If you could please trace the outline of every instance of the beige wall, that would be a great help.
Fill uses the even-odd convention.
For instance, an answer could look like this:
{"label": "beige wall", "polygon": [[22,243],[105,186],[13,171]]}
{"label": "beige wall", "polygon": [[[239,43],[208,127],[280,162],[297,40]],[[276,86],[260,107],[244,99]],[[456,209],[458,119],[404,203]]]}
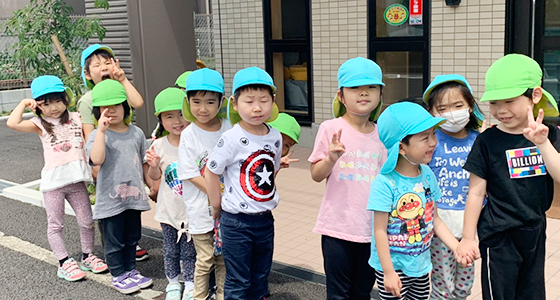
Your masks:
{"label": "beige wall", "polygon": [[265,67],[263,19],[263,11],[262,0],[229,0],[225,1],[212,1],[215,43],[216,63],[216,70],[220,72],[223,76],[225,81],[226,96],[231,95],[232,83],[235,72],[243,68],[253,66],[257,66],[264,69]]}
{"label": "beige wall", "polygon": [[[450,7],[445,5],[444,1],[432,1],[431,28],[431,75],[432,79],[437,75],[455,73],[463,75],[472,86],[475,98],[479,99],[484,91],[484,79],[487,69],[493,62],[504,55],[505,29],[505,0],[463,0],[458,7]],[[480,106],[486,118],[490,116],[487,103]]]}

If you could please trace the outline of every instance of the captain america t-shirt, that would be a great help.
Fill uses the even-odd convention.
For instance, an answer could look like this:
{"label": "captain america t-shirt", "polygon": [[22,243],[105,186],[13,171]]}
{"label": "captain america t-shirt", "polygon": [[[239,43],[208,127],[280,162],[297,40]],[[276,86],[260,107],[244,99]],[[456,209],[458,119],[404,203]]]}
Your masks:
{"label": "captain america t-shirt", "polygon": [[233,128],[223,133],[211,153],[207,163],[207,168],[215,174],[224,176],[224,191],[222,195],[222,210],[233,214],[242,213],[258,213],[273,209],[277,206],[279,198],[275,183],[274,173],[279,170],[282,146],[282,138],[279,131],[269,126],[268,134],[261,136],[252,134],[242,129],[237,123]]}

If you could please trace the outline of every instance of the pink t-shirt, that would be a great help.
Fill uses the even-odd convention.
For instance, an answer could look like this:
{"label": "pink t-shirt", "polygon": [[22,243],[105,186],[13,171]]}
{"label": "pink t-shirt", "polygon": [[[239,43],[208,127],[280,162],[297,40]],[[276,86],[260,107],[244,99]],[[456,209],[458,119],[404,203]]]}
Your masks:
{"label": "pink t-shirt", "polygon": [[327,177],[325,191],[315,227],[313,231],[320,234],[352,242],[365,243],[371,242],[372,228],[372,212],[366,209],[368,201],[371,182],[377,175],[386,158],[386,149],[380,141],[376,124],[374,131],[367,134],[361,133],[352,128],[342,117],[326,121],[321,124],[316,137],[313,152],[307,160],[311,163],[315,163],[327,157],[333,134],[342,129],[341,141],[344,145],[346,150],[333,167],[331,174]]}

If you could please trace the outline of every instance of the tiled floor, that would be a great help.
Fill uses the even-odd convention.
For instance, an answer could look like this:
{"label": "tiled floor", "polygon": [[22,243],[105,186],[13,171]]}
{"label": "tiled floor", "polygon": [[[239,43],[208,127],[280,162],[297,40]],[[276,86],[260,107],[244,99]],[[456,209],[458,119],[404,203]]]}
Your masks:
{"label": "tiled floor", "polygon": [[[273,212],[275,219],[275,247],[274,260],[278,262],[324,274],[320,242],[320,236],[312,231],[320,205],[324,188],[324,182],[316,183],[311,179],[309,170],[310,164],[306,161],[312,149],[295,146],[292,158],[299,158],[300,162],[291,164],[290,168],[281,170],[276,179],[281,199],[279,205]],[[545,272],[547,288],[547,300],[560,299],[560,220],[548,219],[547,238],[547,258]],[[481,300],[480,267],[477,263],[476,268],[476,280],[469,300]],[[159,224],[152,219],[156,209],[143,213],[143,225],[161,231]],[[155,202],[151,204],[155,207]]]}

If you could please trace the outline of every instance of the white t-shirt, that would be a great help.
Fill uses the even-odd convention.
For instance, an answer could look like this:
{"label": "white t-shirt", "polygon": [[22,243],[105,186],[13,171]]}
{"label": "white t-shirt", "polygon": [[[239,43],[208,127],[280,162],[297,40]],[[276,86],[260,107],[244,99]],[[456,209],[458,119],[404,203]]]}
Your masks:
{"label": "white t-shirt", "polygon": [[174,227],[175,229],[180,230],[183,223],[183,228],[188,228],[188,218],[186,209],[182,197],[182,183],[178,178],[178,147],[173,146],[166,136],[153,141],[152,146],[156,154],[161,157],[159,166],[162,172],[156,207],[156,213],[154,219],[159,222],[167,224]]}
{"label": "white t-shirt", "polygon": [[274,173],[279,170],[282,146],[282,138],[279,131],[269,126],[269,133],[262,136],[248,133],[237,124],[231,129],[224,133],[212,151],[207,168],[215,174],[223,175],[225,187],[222,196],[222,210],[233,214],[242,213],[258,213],[273,209],[277,206],[279,197],[276,189]]}
{"label": "white t-shirt", "polygon": [[210,153],[223,133],[231,128],[231,124],[226,120],[222,120],[220,130],[215,132],[206,131],[202,129],[194,123],[192,123],[182,131],[179,148],[178,164],[179,166],[177,174],[179,180],[183,181],[183,201],[187,211],[189,222],[189,232],[192,234],[203,234],[213,230],[213,220],[207,194],[196,187],[189,179],[204,175],[205,166]]}

